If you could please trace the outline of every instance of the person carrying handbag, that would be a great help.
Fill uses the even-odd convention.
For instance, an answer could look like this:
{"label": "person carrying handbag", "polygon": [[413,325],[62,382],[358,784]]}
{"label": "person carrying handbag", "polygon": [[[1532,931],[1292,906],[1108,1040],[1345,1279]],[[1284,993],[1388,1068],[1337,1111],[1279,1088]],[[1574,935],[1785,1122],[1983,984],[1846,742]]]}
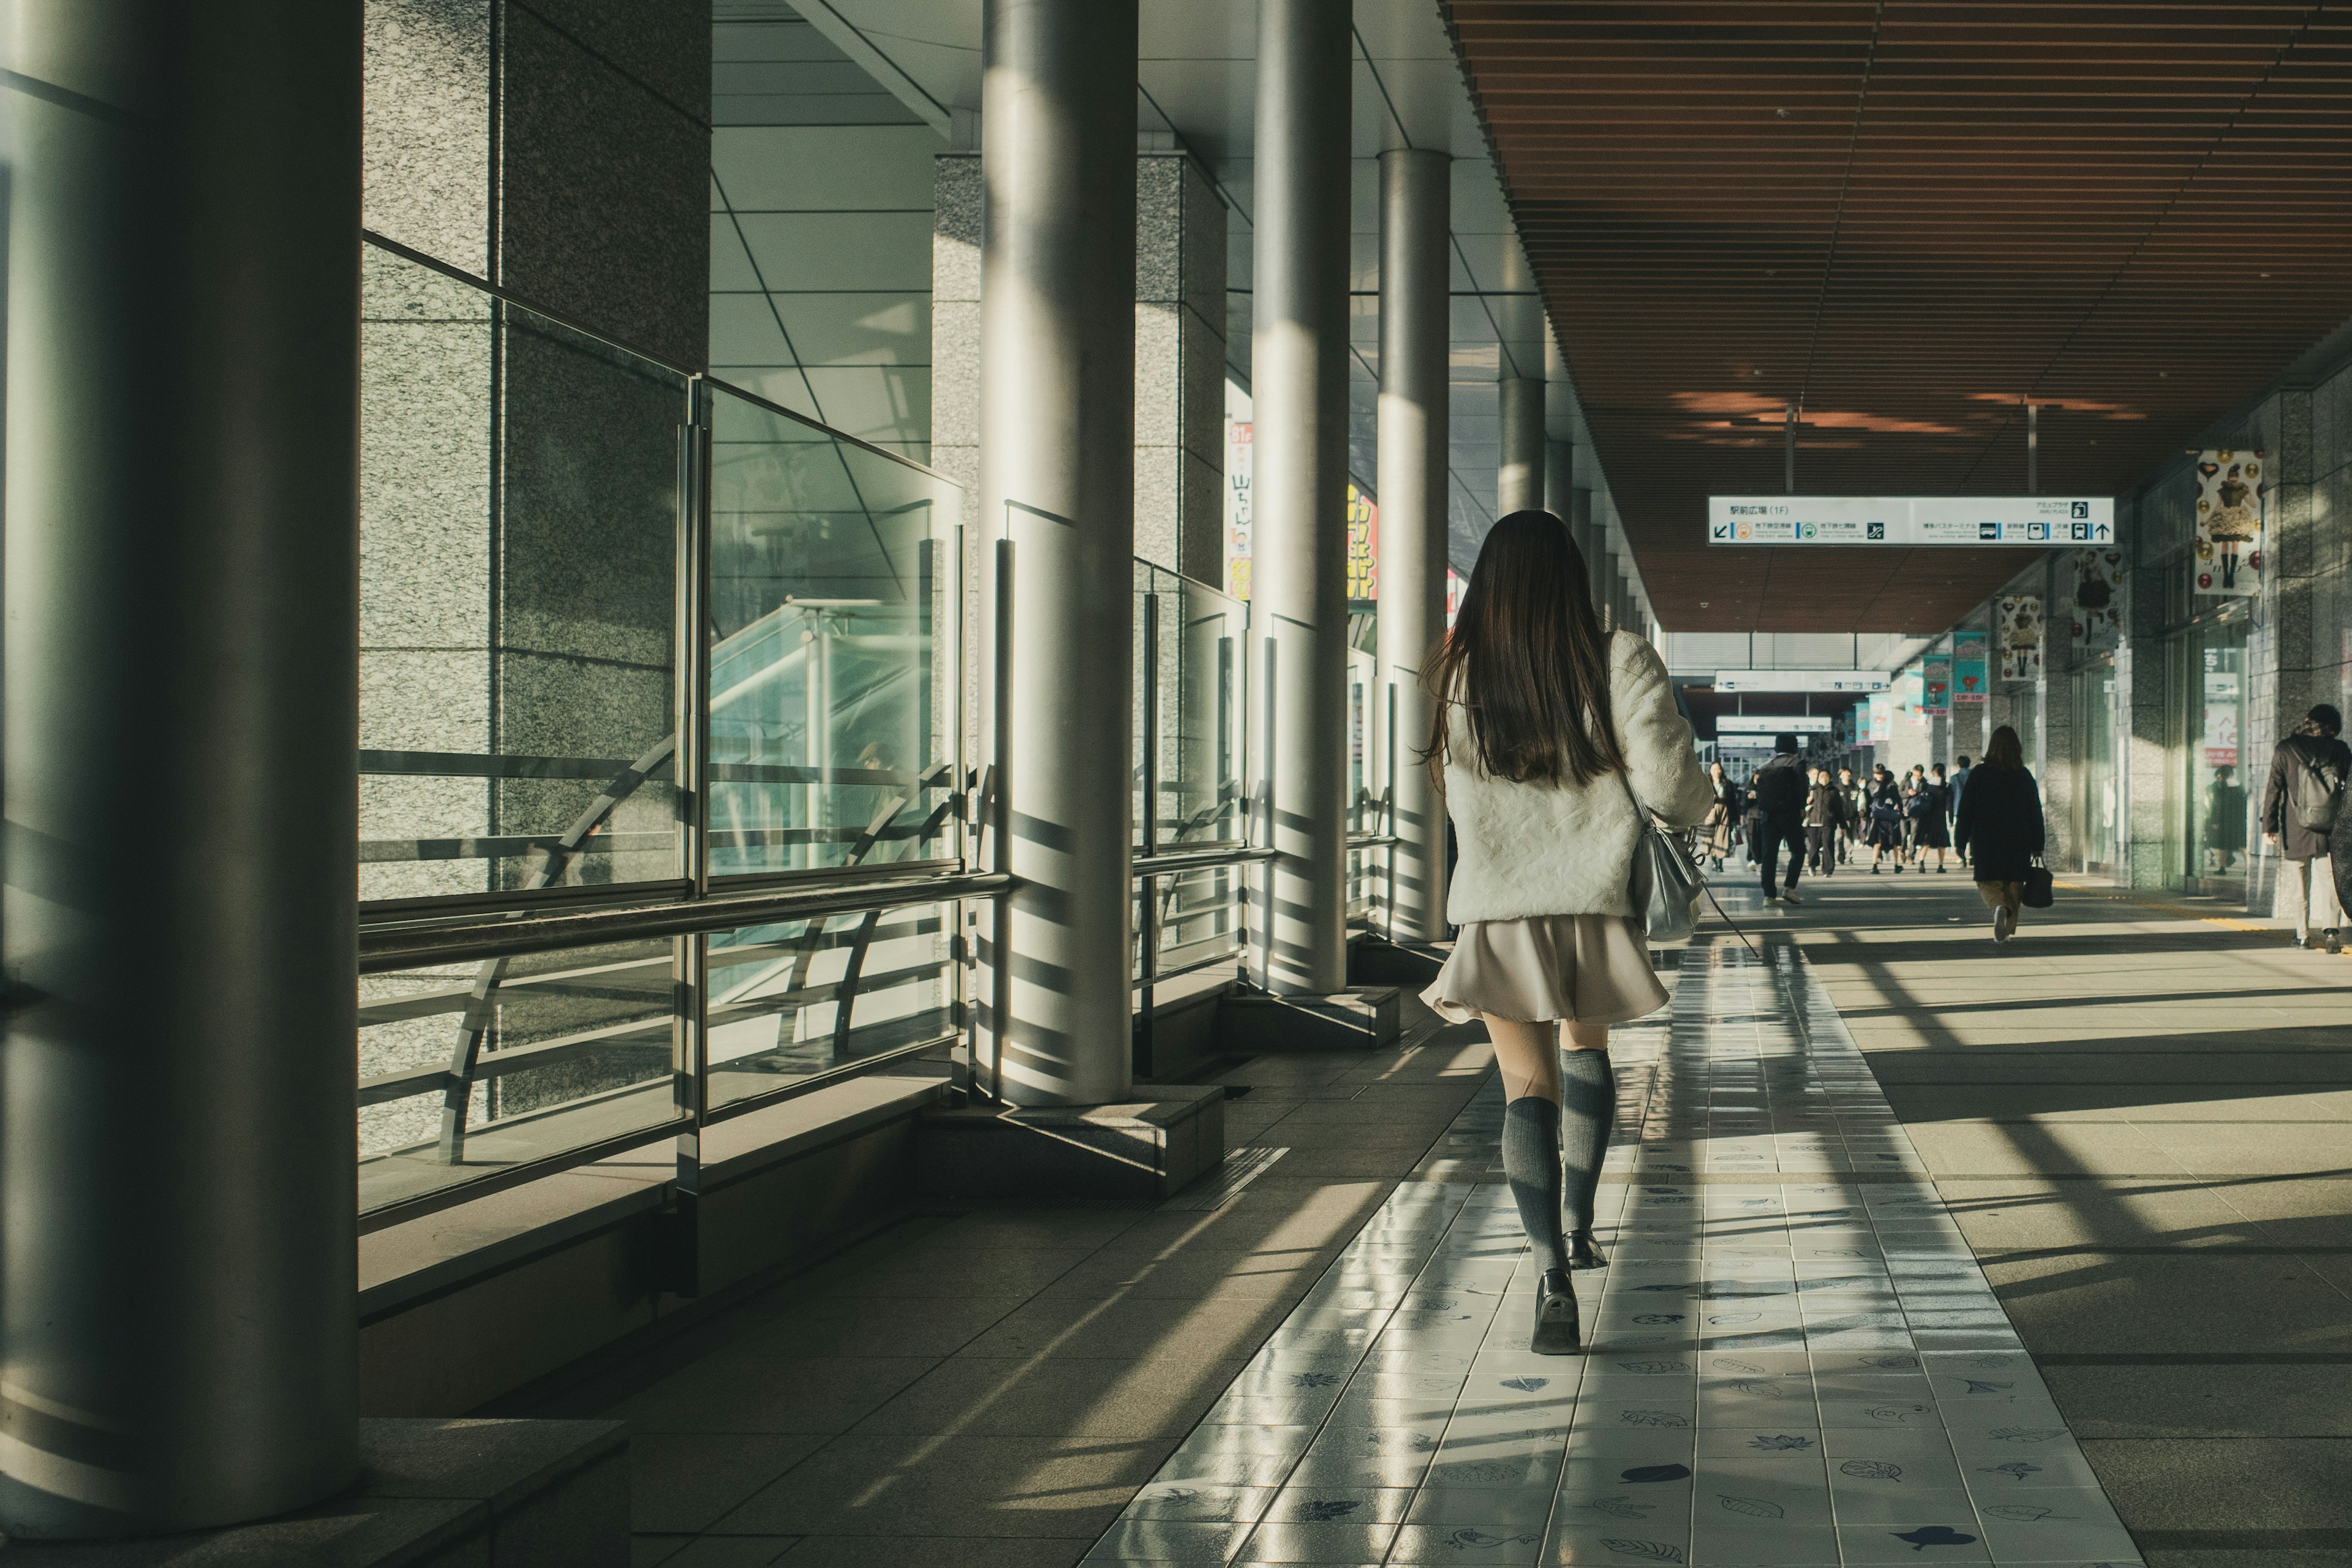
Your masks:
{"label": "person carrying handbag", "polygon": [[1968,788],[1960,798],[1954,836],[1957,844],[1969,858],[1978,890],[1992,914],[1995,943],[2006,943],[2015,932],[2020,910],[2045,847],[2045,825],[2038,784],[2023,763],[2021,739],[2011,726],[1996,727],[1979,765],[1972,770]]}
{"label": "person carrying handbag", "polygon": [[[2266,843],[2282,849],[2292,876],[2281,883],[2296,890],[2296,944],[2307,948],[2323,945],[2329,953],[2341,952],[2344,912],[2336,889],[2336,864],[2330,853],[2331,836],[2344,812],[2347,778],[2352,776],[2352,752],[2340,738],[2341,715],[2334,706],[2323,703],[2312,708],[2297,731],[2283,740],[2274,750],[2263,801],[2263,829]],[[2312,940],[2315,924],[2322,933],[2320,942]]]}
{"label": "person carrying handbag", "polygon": [[1454,625],[1424,671],[1435,714],[1425,758],[1442,768],[1444,798],[1460,848],[1446,910],[1458,939],[1423,1000],[1449,1022],[1484,1021],[1506,1092],[1502,1163],[1538,1266],[1531,1350],[1572,1354],[1581,1347],[1579,1312],[1568,1269],[1605,1266],[1592,1236],[1595,1194],[1617,1095],[1607,1051],[1609,1026],[1643,1016],[1666,1005],[1629,889],[1654,816],[1675,831],[1698,825],[1717,800],[1655,648],[1630,632],[1607,632],[1591,608],[1587,567],[1564,522],[1548,512],[1524,510],[1498,521],[1482,546]]}

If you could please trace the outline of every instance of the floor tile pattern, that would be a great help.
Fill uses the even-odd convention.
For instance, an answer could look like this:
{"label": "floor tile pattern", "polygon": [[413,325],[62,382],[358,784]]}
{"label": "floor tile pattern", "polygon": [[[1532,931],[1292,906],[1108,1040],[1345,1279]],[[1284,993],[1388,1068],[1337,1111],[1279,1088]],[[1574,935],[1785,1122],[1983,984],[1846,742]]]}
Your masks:
{"label": "floor tile pattern", "polygon": [[1685,953],[1669,1012],[1617,1032],[1620,1124],[1601,1199],[1610,1269],[1577,1277],[1590,1349],[1583,1357],[1539,1357],[1526,1351],[1532,1279],[1517,1216],[1499,1174],[1500,1085],[1490,1082],[1367,1225],[1090,1553],[1088,1563],[1812,1565],[1904,1563],[2137,1564],[2137,1554],[1827,994],[1794,948],[1776,941],[1759,954],[1720,942]]}

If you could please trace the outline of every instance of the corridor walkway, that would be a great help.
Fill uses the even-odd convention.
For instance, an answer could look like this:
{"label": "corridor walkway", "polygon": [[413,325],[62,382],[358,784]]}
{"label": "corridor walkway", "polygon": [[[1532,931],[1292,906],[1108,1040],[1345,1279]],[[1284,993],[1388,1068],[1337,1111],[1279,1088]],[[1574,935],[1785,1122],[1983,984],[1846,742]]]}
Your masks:
{"label": "corridor walkway", "polygon": [[1601,1203],[1616,1218],[1611,1270],[1579,1278],[1599,1345],[1581,1362],[1525,1356],[1519,1232],[1493,1162],[1499,1103],[1475,1029],[1438,1031],[1391,1053],[1254,1060],[1233,1070],[1234,1143],[1281,1152],[1236,1194],[1187,1194],[1163,1209],[1011,1209],[918,1219],[674,1341],[528,1403],[533,1414],[609,1414],[633,1422],[639,1563],[1043,1564],[1107,1562],[1836,1563],[1919,1561],[2149,1563],[2155,1568],[2341,1568],[2352,1552],[2352,1168],[2346,960],[2296,951],[2242,921],[2071,887],[2010,949],[1994,950],[1963,875],[1808,879],[1797,910],[1725,895],[1763,959],[1716,929],[1676,972],[1673,1011],[1620,1034],[1623,1122]]}

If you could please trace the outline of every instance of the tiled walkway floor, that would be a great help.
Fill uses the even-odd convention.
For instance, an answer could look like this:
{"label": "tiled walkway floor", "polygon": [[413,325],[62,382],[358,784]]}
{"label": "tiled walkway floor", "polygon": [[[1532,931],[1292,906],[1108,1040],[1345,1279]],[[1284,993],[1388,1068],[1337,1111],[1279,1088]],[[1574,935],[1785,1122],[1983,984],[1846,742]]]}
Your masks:
{"label": "tiled walkway floor", "polygon": [[1776,942],[1759,961],[1719,942],[1685,955],[1670,1015],[1618,1032],[1621,1129],[1601,1198],[1612,1268],[1579,1277],[1591,1350],[1582,1358],[1535,1357],[1525,1350],[1532,1284],[1518,1221],[1496,1164],[1500,1089],[1490,1081],[1270,1338],[1089,1555],[1095,1563],[1837,1564],[1938,1562],[2127,1564],[2139,1559],[1824,990],[1790,946]]}

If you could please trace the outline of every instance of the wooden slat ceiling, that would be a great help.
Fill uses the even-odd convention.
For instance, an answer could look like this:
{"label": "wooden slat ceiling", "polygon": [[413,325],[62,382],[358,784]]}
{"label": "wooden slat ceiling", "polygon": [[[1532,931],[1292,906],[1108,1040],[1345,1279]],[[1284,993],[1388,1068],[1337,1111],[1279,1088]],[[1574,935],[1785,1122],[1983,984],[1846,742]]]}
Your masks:
{"label": "wooden slat ceiling", "polygon": [[1705,497],[1782,489],[1782,406],[1801,407],[1797,489],[1803,493],[2022,493],[2025,402],[2061,405],[2040,414],[2042,492],[2122,494],[2352,314],[2352,7],[2251,3],[2193,5],[1782,0],[1443,0],[1654,607],[1670,630],[1939,632],[2032,559],[2027,551],[1706,548]]}

